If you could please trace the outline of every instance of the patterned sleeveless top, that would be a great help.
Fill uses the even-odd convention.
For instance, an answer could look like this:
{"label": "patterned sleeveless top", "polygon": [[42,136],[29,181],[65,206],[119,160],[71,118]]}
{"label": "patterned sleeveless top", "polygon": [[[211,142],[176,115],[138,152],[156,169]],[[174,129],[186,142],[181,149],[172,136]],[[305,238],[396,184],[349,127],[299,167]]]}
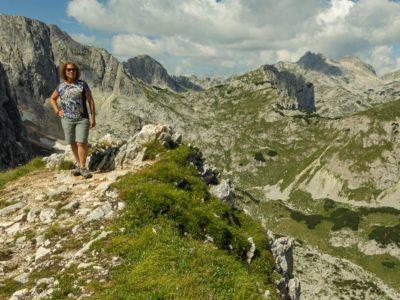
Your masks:
{"label": "patterned sleeveless top", "polygon": [[63,82],[58,85],[57,91],[61,100],[61,107],[64,112],[64,117],[67,118],[73,119],[88,118],[88,112],[86,102],[86,97],[85,95],[86,91],[90,91],[90,89],[86,82],[82,80],[78,80],[73,83],[69,83]]}

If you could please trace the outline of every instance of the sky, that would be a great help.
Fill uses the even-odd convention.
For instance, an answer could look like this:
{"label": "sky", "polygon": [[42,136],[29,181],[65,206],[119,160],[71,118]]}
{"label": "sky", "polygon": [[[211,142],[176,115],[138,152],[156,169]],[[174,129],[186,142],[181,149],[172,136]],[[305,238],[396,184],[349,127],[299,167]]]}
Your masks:
{"label": "sky", "polygon": [[79,42],[105,48],[121,61],[142,54],[148,54],[163,64],[171,74],[195,74],[199,76],[226,76],[251,70],[267,63],[272,64],[278,61],[296,61],[307,51],[319,53],[333,59],[338,59],[346,55],[355,55],[372,65],[380,75],[400,68],[400,1],[396,0],[217,0],[9,0],[0,0],[0,13],[21,15],[57,25]]}

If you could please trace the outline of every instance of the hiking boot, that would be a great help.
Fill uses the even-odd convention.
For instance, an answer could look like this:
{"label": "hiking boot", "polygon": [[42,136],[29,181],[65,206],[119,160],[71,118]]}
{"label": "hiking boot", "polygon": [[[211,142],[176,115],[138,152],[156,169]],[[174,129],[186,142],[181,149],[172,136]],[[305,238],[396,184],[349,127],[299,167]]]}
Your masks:
{"label": "hiking boot", "polygon": [[86,168],[81,168],[80,171],[80,175],[86,179],[88,179],[92,177],[92,175],[88,169]]}
{"label": "hiking boot", "polygon": [[74,176],[79,176],[81,174],[81,170],[79,166],[75,166],[74,169],[71,170],[71,174]]}

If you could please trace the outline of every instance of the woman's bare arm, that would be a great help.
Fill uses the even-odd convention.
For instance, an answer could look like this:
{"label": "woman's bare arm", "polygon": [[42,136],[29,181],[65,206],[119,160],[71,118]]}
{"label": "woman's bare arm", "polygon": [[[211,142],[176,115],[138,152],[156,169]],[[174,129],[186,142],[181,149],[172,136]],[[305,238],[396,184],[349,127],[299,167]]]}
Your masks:
{"label": "woman's bare arm", "polygon": [[52,94],[50,99],[52,107],[57,116],[63,116],[64,112],[58,107],[57,100],[59,96],[59,94],[56,89]]}
{"label": "woman's bare arm", "polygon": [[90,90],[87,90],[85,94],[89,105],[90,113],[90,119],[89,117],[90,123],[90,127],[92,128],[96,125],[95,116],[95,105],[92,94]]}

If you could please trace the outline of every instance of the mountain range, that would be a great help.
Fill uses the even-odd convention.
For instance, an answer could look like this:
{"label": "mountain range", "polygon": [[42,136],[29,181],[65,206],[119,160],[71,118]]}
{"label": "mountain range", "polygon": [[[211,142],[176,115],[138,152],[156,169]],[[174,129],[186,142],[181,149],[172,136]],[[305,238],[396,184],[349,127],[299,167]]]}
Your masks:
{"label": "mountain range", "polygon": [[[273,65],[260,65],[257,69],[224,79],[169,75],[167,71],[159,62],[147,55],[138,56],[121,63],[104,49],[79,44],[57,27],[23,17],[0,14],[0,122],[1,126],[0,169],[10,168],[25,162],[37,153],[50,152],[64,138],[59,122],[50,109],[48,98],[60,79],[58,68],[63,61],[75,61],[82,69],[82,77],[92,89],[98,109],[98,126],[91,133],[92,142],[110,133],[117,138],[129,138],[148,123],[166,123],[184,135],[186,142],[195,143],[212,163],[222,171],[222,176],[233,181],[244,209],[276,233],[293,236],[299,242],[295,256],[295,275],[300,278],[305,299],[328,297],[364,297],[363,291],[370,290],[383,299],[399,297],[400,285],[400,240],[398,231],[400,210],[400,179],[399,148],[400,71],[378,76],[373,67],[355,56],[347,56],[335,61],[320,54],[308,52],[296,62],[279,62]],[[358,270],[359,276],[348,276]],[[325,271],[321,276],[321,265]]]}

